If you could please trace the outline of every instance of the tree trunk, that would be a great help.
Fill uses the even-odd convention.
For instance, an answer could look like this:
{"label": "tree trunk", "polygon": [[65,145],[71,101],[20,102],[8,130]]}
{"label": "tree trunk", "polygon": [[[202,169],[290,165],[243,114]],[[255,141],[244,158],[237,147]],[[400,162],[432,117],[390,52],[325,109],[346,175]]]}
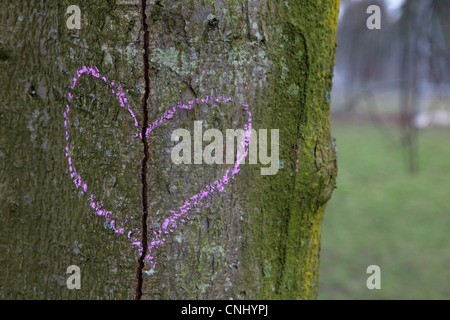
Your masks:
{"label": "tree trunk", "polygon": [[[203,128],[240,129],[248,119],[242,104],[248,103],[252,116],[252,126],[260,136],[262,129],[279,129],[279,161],[276,175],[261,175],[261,165],[241,164],[239,175],[205,205],[189,213],[190,219],[167,237],[167,241],[153,252],[157,265],[146,264],[143,277],[143,299],[309,299],[317,297],[317,289],[321,223],[325,206],[335,186],[336,158],[330,134],[329,113],[335,50],[335,38],[339,1],[278,1],[258,0],[192,1],[147,1],[147,23],[149,28],[150,96],[148,103],[150,124],[179,102],[186,103],[197,98],[225,96],[234,99],[229,103],[201,103],[190,110],[182,110],[148,135],[150,155],[147,178],[150,234],[161,227],[174,210],[233,165],[174,164],[170,156],[174,144],[171,133],[181,127],[193,132],[194,121],[203,121]],[[31,299],[130,299],[135,293],[138,250],[130,242],[140,236],[142,208],[141,162],[144,157],[143,146],[130,113],[119,104],[103,80],[86,74],[81,75],[73,91],[70,87],[82,66],[96,66],[109,83],[120,81],[141,128],[143,124],[141,100],[144,95],[143,46],[139,0],[105,0],[80,2],[81,29],[68,29],[66,10],[74,1],[2,1],[0,15],[0,84],[2,100],[0,107],[0,298]],[[107,219],[91,208],[93,195],[117,222],[127,219],[132,235],[114,233]],[[80,266],[82,289],[68,289],[66,285],[69,265]],[[73,182],[66,153],[70,155],[73,165],[87,187],[86,193]],[[70,137],[68,152],[64,124],[66,119]],[[69,91],[73,94],[70,104],[70,114],[66,115]]]}

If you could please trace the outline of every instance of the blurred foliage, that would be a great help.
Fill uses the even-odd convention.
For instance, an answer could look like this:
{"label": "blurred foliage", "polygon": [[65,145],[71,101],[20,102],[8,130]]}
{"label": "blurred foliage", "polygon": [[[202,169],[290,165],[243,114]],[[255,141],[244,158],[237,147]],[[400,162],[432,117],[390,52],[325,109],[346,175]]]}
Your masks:
{"label": "blurred foliage", "polygon": [[[448,141],[449,131],[445,129],[435,129],[424,132],[419,138],[420,148],[419,156],[421,171],[416,175],[410,175],[402,169],[402,153],[374,127],[361,123],[335,121],[331,128],[337,140],[339,173],[338,178],[338,187],[327,207],[322,233],[321,263],[319,281],[319,299],[450,299],[450,256],[448,248],[450,243],[450,221],[448,195],[450,188],[450,150]],[[381,290],[368,290],[365,282],[369,276],[366,272],[367,267],[373,264],[381,267]]]}
{"label": "blurred foliage", "polygon": [[[370,83],[395,79],[405,79],[409,76],[401,66],[405,59],[405,48],[419,55],[407,64],[409,69],[415,68],[419,59],[423,58],[424,63],[428,64],[429,70],[426,80],[436,83],[450,83],[450,75],[444,70],[450,70],[450,13],[450,2],[439,0],[406,0],[397,13],[387,9],[390,0],[348,0],[342,2],[341,9],[342,13],[339,20],[337,38],[338,47],[336,59],[337,63],[337,71],[343,73],[347,84],[354,86]],[[381,30],[369,30],[366,26],[368,15],[365,10],[371,5],[378,5],[381,10]]]}

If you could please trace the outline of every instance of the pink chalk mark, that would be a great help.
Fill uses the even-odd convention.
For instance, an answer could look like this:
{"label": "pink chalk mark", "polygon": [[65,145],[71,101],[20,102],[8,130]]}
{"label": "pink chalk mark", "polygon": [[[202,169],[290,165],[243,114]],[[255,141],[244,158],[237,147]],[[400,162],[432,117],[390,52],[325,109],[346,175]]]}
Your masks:
{"label": "pink chalk mark", "polygon": [[[203,200],[208,199],[212,200],[212,194],[225,191],[223,184],[228,184],[230,180],[235,180],[237,175],[240,171],[239,166],[245,159],[248,154],[248,149],[252,126],[251,119],[251,114],[248,104],[242,104],[248,115],[248,123],[244,125],[245,137],[241,144],[245,150],[242,154],[239,147],[236,157],[237,159],[230,176],[230,170],[225,171],[224,176],[207,185],[197,193],[188,198],[178,209],[171,211],[172,216],[166,219],[161,227],[157,230],[153,232],[153,236],[148,247],[148,253],[146,257],[146,261],[151,264],[154,269],[156,265],[156,257],[153,251],[165,243],[169,232],[172,233],[179,227],[186,223],[190,219],[189,212],[195,208],[197,213],[204,204]],[[102,209],[103,201],[95,202],[95,197],[92,193],[88,198],[90,207],[100,216],[105,216],[106,221],[116,233],[122,234],[127,231],[127,237],[132,240],[131,244],[137,247],[140,254],[142,250],[141,242],[136,238],[131,239],[132,232],[127,225],[127,219],[119,224],[123,227],[117,230],[115,220],[111,220],[107,217],[113,213]],[[72,180],[77,188],[82,187],[81,194],[87,193],[87,185],[78,174],[69,155],[69,125],[68,118],[70,111],[70,105],[67,103],[64,115],[64,124],[66,131],[66,138],[67,144],[65,148]],[[173,114],[179,109],[192,109],[194,102],[192,99],[186,106],[180,102],[169,109],[158,119],[151,124],[145,133],[148,137],[152,131],[165,122],[173,118]],[[112,93],[116,93],[116,98],[122,108],[126,108],[134,120],[135,127],[137,132],[135,137],[143,138],[140,132],[138,121],[128,102],[122,87],[119,81],[117,89],[117,94],[113,88]],[[74,89],[78,79],[85,73],[89,74],[97,78],[101,76],[96,66],[88,67],[84,66],[79,70],[77,70],[77,77],[73,78],[73,84],[69,88]],[[210,95],[200,100],[203,103],[209,103],[213,101],[220,103],[233,101],[233,98],[227,98],[223,95],[213,99]],[[110,87],[114,87],[115,83],[109,83],[104,75],[101,79]],[[68,92],[68,103],[73,98],[72,94]],[[140,235],[140,230],[135,228],[136,235]],[[199,100],[198,98],[194,101],[198,106]],[[204,207],[209,208],[209,203],[206,203]],[[170,231],[166,231],[169,225],[170,222]],[[181,217],[185,218],[177,220]]]}

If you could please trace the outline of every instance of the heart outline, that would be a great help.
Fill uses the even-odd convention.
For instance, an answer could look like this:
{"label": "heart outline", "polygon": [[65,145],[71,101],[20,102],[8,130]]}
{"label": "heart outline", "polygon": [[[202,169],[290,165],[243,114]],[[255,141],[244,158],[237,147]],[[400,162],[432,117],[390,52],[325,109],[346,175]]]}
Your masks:
{"label": "heart outline", "polygon": [[[203,206],[203,201],[213,194],[217,191],[224,192],[224,187],[230,180],[236,180],[236,176],[240,171],[239,166],[244,161],[248,154],[248,149],[251,133],[252,126],[250,109],[247,103],[241,104],[248,115],[248,123],[243,125],[245,136],[241,143],[240,147],[237,148],[236,161],[230,176],[230,168],[226,171],[224,176],[207,185],[196,194],[191,196],[185,200],[183,205],[180,206],[175,210],[170,211],[173,216],[168,217],[157,231],[153,231],[152,239],[149,244],[145,261],[151,265],[153,269],[156,267],[156,257],[151,255],[153,249],[157,249],[167,240],[168,235],[186,223],[190,218],[188,213],[192,209]],[[112,93],[116,95],[116,100],[118,100],[122,108],[126,108],[134,120],[137,133],[135,137],[139,137],[142,141],[142,134],[139,130],[139,123],[129,104],[120,82],[115,90],[115,82],[109,83],[105,76],[102,77],[97,67],[93,66],[89,67],[84,66],[77,71],[77,77],[73,77],[73,83],[68,88],[73,90],[79,78],[85,73],[89,74],[96,78],[101,78],[111,89]],[[225,102],[232,102],[233,98],[227,98],[223,95],[214,99],[210,96],[202,99],[197,99],[189,101],[187,105],[179,102],[171,108],[165,111],[163,115],[149,126],[146,131],[146,138],[150,135],[151,131],[155,129],[168,120],[172,119],[175,112],[179,109],[185,109],[189,110],[193,108],[194,104],[207,103],[214,101],[218,103]],[[87,193],[88,187],[76,170],[69,152],[69,125],[70,101],[74,96],[68,91],[68,100],[64,114],[64,124],[66,132],[66,151],[65,155],[68,160],[70,175],[77,189],[82,187],[81,194]],[[122,234],[128,229],[128,240],[132,232],[127,226],[128,218],[120,223],[121,227],[117,230],[115,221],[109,218],[112,212],[103,209],[103,200],[95,201],[95,194],[91,194],[88,199],[91,207],[98,215],[105,216],[106,222],[115,233]],[[138,248],[139,254],[141,254],[143,249],[138,238],[132,238],[132,245]],[[141,231],[136,228],[137,234]],[[245,150],[241,154],[240,150]],[[179,209],[179,213],[175,212]]]}

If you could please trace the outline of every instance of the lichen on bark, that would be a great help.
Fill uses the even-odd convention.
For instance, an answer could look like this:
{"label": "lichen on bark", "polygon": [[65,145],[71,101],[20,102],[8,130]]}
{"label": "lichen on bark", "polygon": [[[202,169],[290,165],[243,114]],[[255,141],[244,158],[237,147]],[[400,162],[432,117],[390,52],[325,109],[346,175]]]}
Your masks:
{"label": "lichen on bark", "polygon": [[[155,226],[162,223],[174,208],[225,171],[222,165],[175,165],[170,161],[171,133],[175,128],[186,128],[192,132],[194,120],[203,121],[204,129],[214,127],[222,130],[242,127],[245,117],[239,105],[248,101],[252,111],[254,129],[280,129],[280,169],[275,176],[260,176],[260,165],[243,165],[238,179],[206,209],[201,210],[158,251],[158,265],[144,275],[144,299],[213,299],[294,298],[307,299],[316,298],[321,224],[325,206],[335,185],[336,169],[329,124],[329,93],[331,89],[334,60],[338,1],[208,1],[204,0],[168,1],[148,1],[152,93],[150,100],[150,122],[178,101],[186,102],[197,97],[226,95],[234,98],[235,103],[205,106],[182,112],[150,135],[151,155],[148,178],[150,206]],[[142,44],[138,1],[102,1],[80,3],[83,18],[81,30],[67,30],[65,10],[71,2],[7,1],[0,17],[1,89],[6,93],[0,115],[0,199],[1,229],[0,297],[8,298],[132,298],[134,291],[137,252],[131,248],[129,241],[104,228],[103,221],[93,214],[85,198],[73,187],[64,156],[63,112],[68,87],[75,71],[82,65],[96,65],[108,79],[122,82],[136,111],[143,95]],[[111,210],[122,218],[141,213],[139,170],[142,153],[139,141],[133,138],[133,122],[99,81],[86,78],[81,81],[75,94],[71,126],[75,133],[72,152],[78,161],[80,173],[89,178],[93,189]],[[82,275],[82,290],[67,290],[65,269],[72,264],[80,265]],[[33,87],[37,94],[29,95]]]}

